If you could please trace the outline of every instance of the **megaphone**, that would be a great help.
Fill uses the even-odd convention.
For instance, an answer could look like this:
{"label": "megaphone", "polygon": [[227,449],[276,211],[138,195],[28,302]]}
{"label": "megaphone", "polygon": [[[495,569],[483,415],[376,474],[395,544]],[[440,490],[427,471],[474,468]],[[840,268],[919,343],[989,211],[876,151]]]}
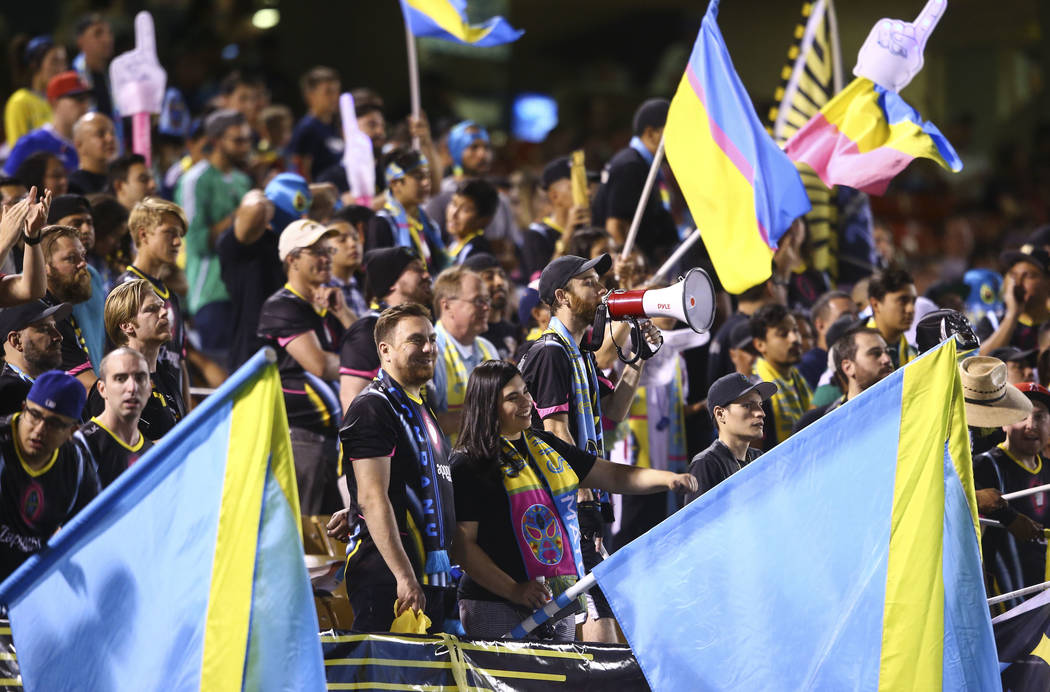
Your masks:
{"label": "megaphone", "polygon": [[697,333],[705,333],[712,326],[715,314],[715,293],[713,283],[709,276],[701,268],[692,268],[680,281],[661,289],[616,290],[606,294],[602,301],[608,308],[609,318],[616,320],[627,320],[660,317],[671,317],[686,324]]}

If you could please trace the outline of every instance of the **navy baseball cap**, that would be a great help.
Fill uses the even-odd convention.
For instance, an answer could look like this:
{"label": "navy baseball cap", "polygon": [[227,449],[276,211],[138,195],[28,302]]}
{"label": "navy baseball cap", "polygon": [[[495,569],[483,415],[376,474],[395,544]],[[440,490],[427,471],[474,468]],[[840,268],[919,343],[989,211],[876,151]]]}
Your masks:
{"label": "navy baseball cap", "polygon": [[715,407],[725,407],[745,395],[753,391],[757,392],[761,397],[763,401],[767,400],[777,392],[778,388],[775,383],[763,381],[756,383],[752,382],[749,378],[739,373],[731,373],[720,378],[711,385],[708,392],[708,410],[712,411]]}
{"label": "navy baseball cap", "polygon": [[53,306],[49,306],[41,300],[35,300],[17,306],[0,309],[0,342],[4,341],[11,332],[20,331],[39,321],[53,315],[56,322],[64,320],[71,313],[72,307],[69,303],[63,303]]}
{"label": "navy baseball cap", "polygon": [[555,291],[560,288],[564,288],[571,279],[593,268],[600,276],[608,272],[612,265],[612,259],[609,254],[605,253],[598,257],[590,260],[571,255],[565,255],[554,260],[542,271],[539,281],[539,292],[541,300],[552,307],[555,299]]}
{"label": "navy baseball cap", "polygon": [[27,400],[32,402],[53,413],[75,420],[80,420],[86,400],[86,392],[84,386],[74,377],[62,371],[52,370],[41,374],[34,382],[27,396]]}

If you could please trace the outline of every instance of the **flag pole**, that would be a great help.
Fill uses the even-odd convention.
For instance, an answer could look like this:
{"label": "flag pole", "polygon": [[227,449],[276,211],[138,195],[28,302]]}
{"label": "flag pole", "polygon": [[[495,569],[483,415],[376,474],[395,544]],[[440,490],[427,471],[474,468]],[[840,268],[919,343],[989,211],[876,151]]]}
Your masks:
{"label": "flag pole", "polygon": [[1050,484],[1046,484],[1023,490],[1005,494],[1001,496],[1003,500],[1010,500],[1023,497],[1045,491],[1050,490]]}
{"label": "flag pole", "polygon": [[988,605],[992,605],[1015,598],[1032,594],[1050,589],[1050,581],[1035,585],[987,599]]}
{"label": "flag pole", "polygon": [[620,258],[626,261],[632,248],[640,225],[642,214],[647,203],[664,157],[664,139],[662,134],[658,147],[654,154],[652,163],[627,236],[624,245]]}
{"label": "flag pole", "polygon": [[[419,69],[415,38],[410,27],[407,17],[405,17],[405,29],[410,88],[410,100],[412,117],[418,120],[421,116],[421,107],[420,88]],[[418,150],[420,146],[419,137],[413,137],[413,148]]]}
{"label": "flag pole", "polygon": [[674,252],[657,271],[652,277],[654,281],[659,280],[664,277],[685,254],[701,237],[700,229],[694,229],[678,247]]}
{"label": "flag pole", "polygon": [[576,598],[596,585],[595,577],[591,572],[550,602],[545,606],[535,612],[516,626],[509,632],[500,638],[505,639],[523,639],[532,631],[549,620],[562,609],[569,607]]}

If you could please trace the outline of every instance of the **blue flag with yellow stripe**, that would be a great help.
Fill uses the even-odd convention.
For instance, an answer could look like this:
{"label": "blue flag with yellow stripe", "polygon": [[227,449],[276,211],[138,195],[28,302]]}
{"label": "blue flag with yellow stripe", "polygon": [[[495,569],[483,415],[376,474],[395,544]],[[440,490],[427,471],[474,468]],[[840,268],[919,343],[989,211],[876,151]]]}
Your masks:
{"label": "blue flag with yellow stripe", "polygon": [[512,27],[502,16],[495,16],[478,25],[469,24],[466,17],[466,0],[399,0],[406,24],[414,36],[435,38],[479,46],[493,46],[509,43],[518,39],[525,32]]}
{"label": "blue flag with yellow stripe", "polygon": [[324,690],[325,677],[313,595],[304,564],[297,488],[280,382],[270,349],[260,351],[175,429],[52,538],[47,549],[29,560],[0,586],[0,599],[7,607],[26,690],[93,689]]}
{"label": "blue flag with yellow stripe", "polygon": [[895,373],[778,446],[597,566],[594,572],[653,690],[1000,690],[997,659],[982,577],[969,444],[953,340]]}

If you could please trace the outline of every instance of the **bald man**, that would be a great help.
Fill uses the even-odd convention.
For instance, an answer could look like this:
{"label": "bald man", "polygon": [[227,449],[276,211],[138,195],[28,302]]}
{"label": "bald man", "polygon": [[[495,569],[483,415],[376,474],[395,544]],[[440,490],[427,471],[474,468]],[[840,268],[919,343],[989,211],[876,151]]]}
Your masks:
{"label": "bald man", "polygon": [[113,122],[107,115],[97,112],[89,112],[78,119],[73,128],[73,142],[78,154],[80,168],[69,175],[69,192],[85,195],[103,191],[107,184],[109,163],[114,160],[118,152],[117,140]]}

